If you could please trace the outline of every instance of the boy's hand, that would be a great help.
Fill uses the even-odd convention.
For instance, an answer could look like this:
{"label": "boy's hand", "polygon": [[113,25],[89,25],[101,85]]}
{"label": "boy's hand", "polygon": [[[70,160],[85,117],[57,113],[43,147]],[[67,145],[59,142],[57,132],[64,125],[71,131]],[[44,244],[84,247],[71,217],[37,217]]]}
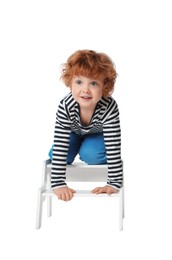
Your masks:
{"label": "boy's hand", "polygon": [[98,187],[92,190],[91,192],[95,194],[100,194],[105,193],[109,195],[111,195],[113,193],[117,193],[120,191],[110,186],[107,185],[103,187]]}
{"label": "boy's hand", "polygon": [[55,193],[59,200],[61,200],[68,201],[72,199],[74,194],[76,191],[66,186],[64,187],[62,187],[54,189],[53,192]]}

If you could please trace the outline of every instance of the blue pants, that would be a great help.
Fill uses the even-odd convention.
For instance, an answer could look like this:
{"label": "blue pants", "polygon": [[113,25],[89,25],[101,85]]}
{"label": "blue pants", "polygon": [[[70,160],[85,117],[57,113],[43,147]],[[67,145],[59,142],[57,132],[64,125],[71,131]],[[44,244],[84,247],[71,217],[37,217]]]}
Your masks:
{"label": "blue pants", "polygon": [[[106,157],[106,153],[104,141],[103,133],[97,134],[88,135],[84,136],[80,136],[73,132],[71,132],[70,139],[70,143],[67,158],[67,164],[71,164],[74,160],[77,154],[79,154],[81,160],[88,164],[106,164],[107,162]],[[52,160],[52,155],[53,145],[48,154],[51,160]]]}

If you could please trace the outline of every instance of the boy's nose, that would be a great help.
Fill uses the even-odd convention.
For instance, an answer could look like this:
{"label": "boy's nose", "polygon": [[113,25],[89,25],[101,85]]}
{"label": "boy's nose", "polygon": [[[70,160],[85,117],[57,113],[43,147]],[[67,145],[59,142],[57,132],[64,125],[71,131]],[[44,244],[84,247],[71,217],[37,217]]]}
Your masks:
{"label": "boy's nose", "polygon": [[83,92],[89,92],[89,86],[88,85],[84,85],[83,88]]}

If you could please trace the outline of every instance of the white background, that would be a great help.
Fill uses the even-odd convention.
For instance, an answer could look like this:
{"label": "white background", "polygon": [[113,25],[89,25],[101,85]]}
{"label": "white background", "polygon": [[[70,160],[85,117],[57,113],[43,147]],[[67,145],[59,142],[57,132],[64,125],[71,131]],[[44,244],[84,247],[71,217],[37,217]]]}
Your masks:
{"label": "white background", "polygon": [[[171,245],[172,221],[171,198],[171,180],[172,166],[171,162],[172,138],[171,113],[172,109],[171,96],[172,78],[171,73],[172,47],[171,26],[172,22],[170,0],[100,1],[88,0],[28,1],[20,0],[13,1],[3,0],[0,4],[0,112],[1,187],[0,191],[1,207],[0,220],[1,251],[1,259],[70,259],[134,259],[172,259]],[[118,223],[116,217],[116,207],[113,200],[97,199],[75,199],[68,203],[53,201],[54,215],[48,220],[44,211],[42,229],[35,230],[37,190],[41,182],[42,161],[46,158],[53,139],[53,131],[57,106],[59,101],[68,90],[59,80],[59,67],[75,50],[84,49],[91,49],[107,53],[115,61],[118,75],[114,97],[118,103],[121,117],[122,139],[122,155],[125,165],[125,194],[126,214],[123,233],[118,231]]]}

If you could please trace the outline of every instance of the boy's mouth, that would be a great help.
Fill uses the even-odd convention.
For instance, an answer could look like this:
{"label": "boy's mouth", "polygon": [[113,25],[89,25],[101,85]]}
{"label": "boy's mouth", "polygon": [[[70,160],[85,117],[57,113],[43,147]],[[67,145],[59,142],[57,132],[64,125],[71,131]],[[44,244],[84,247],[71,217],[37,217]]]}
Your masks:
{"label": "boy's mouth", "polygon": [[93,97],[87,96],[81,96],[82,99],[88,100],[92,98]]}

